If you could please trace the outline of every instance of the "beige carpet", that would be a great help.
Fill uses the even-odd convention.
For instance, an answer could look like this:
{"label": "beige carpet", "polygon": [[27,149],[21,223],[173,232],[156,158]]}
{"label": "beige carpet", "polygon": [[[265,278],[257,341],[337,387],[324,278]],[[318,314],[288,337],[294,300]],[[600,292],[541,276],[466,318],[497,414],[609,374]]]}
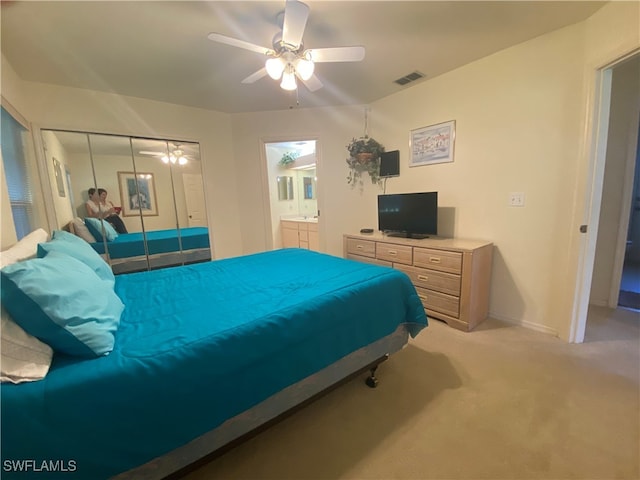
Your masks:
{"label": "beige carpet", "polygon": [[591,479],[640,479],[640,313],[633,311],[592,308],[589,318],[586,343],[573,346],[548,335],[488,319],[473,333],[463,333],[435,321],[404,349],[378,368],[379,387],[371,390],[360,379],[354,380],[186,477],[190,480],[203,479]]}

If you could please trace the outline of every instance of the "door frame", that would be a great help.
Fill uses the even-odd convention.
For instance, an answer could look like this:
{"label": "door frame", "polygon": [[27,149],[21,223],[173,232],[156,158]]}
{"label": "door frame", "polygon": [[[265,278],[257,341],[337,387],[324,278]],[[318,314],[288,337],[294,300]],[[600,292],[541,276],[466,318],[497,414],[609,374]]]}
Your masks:
{"label": "door frame", "polygon": [[[262,185],[264,212],[264,227],[265,245],[267,250],[274,250],[273,228],[270,193],[269,176],[267,165],[267,161],[266,148],[267,144],[288,142],[315,141],[316,155],[316,174],[318,178],[322,179],[322,161],[320,140],[318,135],[284,135],[264,137],[260,138],[260,168],[262,179]],[[316,182],[316,196],[319,213],[323,209],[322,181]],[[320,250],[324,252],[324,236],[323,223],[319,214],[318,219],[318,230]]]}
{"label": "door frame", "polygon": [[[630,224],[631,212],[634,203],[633,194],[637,166],[638,146],[640,124],[640,115],[637,122],[629,125],[630,130],[628,136],[627,157],[625,163],[625,172],[621,203],[619,224],[613,268],[611,287],[608,302],[609,308],[616,308],[618,305],[624,265],[627,241]],[[639,60],[640,63],[640,54],[638,54]]]}
{"label": "door frame", "polygon": [[586,173],[583,210],[575,212],[576,223],[588,226],[586,233],[574,231],[574,235],[579,235],[579,251],[577,259],[574,294],[571,309],[571,320],[566,340],[571,343],[580,343],[584,341],[593,273],[603,186],[603,180],[606,157],[607,137],[610,112],[612,77],[612,69],[617,65],[640,53],[640,48],[636,47],[616,56],[611,56],[600,62],[598,66],[588,68],[588,88],[587,115],[585,127],[586,136],[584,150],[589,163]]}

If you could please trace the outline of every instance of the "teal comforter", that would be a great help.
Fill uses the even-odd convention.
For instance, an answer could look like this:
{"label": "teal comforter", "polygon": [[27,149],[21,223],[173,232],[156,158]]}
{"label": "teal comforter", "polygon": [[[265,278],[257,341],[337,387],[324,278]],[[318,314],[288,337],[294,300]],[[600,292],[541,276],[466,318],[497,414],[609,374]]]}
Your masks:
{"label": "teal comforter", "polygon": [[[395,331],[400,324],[407,324],[413,337],[428,324],[420,301],[407,275],[398,271],[298,249],[287,249],[187,266],[117,276],[115,288],[125,307],[114,350],[109,356],[84,361],[57,355],[45,380],[21,385],[3,384],[1,389],[3,478],[30,478],[101,479],[129,470],[190,441],[282,389],[310,375],[355,350]],[[28,467],[28,472],[17,473],[14,468],[18,460],[32,460],[36,468],[65,469],[57,474]]]}
{"label": "teal comforter", "polygon": [[[210,248],[208,228],[204,227],[187,227],[179,230],[173,229],[121,234],[114,240],[107,243],[109,255],[112,259],[119,259],[145,255],[144,241],[146,240],[149,255],[176,252],[183,250],[188,250],[204,248]],[[90,245],[100,254],[105,254],[105,245],[101,242],[95,242]]]}

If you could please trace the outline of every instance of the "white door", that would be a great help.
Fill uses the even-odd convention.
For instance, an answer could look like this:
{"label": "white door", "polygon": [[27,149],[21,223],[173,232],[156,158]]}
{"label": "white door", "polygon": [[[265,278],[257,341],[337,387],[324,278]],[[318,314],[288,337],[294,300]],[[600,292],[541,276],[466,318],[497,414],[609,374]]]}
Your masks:
{"label": "white door", "polygon": [[207,223],[204,193],[202,178],[200,174],[183,173],[182,176],[185,194],[185,198],[188,217],[188,227],[206,227]]}

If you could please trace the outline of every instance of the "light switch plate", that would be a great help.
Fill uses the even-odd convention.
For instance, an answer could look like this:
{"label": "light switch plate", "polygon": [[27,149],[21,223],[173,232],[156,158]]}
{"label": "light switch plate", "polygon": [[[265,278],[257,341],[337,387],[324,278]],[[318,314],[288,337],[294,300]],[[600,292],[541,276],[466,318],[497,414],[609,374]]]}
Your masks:
{"label": "light switch plate", "polygon": [[509,195],[509,206],[519,207],[523,207],[525,203],[525,196],[524,192],[511,192]]}

